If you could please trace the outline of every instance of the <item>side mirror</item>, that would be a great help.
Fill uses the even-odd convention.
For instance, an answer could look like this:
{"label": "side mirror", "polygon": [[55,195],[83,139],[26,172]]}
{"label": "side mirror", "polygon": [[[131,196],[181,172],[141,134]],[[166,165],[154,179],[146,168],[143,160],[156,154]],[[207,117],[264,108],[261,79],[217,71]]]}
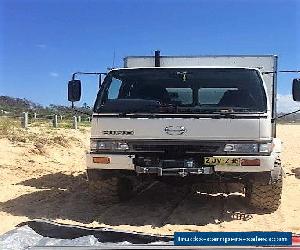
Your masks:
{"label": "side mirror", "polygon": [[300,79],[294,79],[293,82],[292,90],[293,100],[296,101],[300,101]]}
{"label": "side mirror", "polygon": [[79,101],[81,97],[81,81],[79,80],[72,80],[68,82],[68,100],[72,102]]}

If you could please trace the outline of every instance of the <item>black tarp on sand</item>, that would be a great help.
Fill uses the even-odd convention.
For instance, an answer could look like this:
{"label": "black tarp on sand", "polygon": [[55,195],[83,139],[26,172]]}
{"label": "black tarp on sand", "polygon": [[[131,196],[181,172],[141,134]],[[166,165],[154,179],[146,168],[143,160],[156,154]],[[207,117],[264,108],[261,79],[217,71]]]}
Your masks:
{"label": "black tarp on sand", "polygon": [[40,220],[35,221],[30,221],[20,224],[17,228],[6,233],[0,236],[0,250],[13,249],[15,250],[20,249],[27,249],[36,246],[104,246],[119,245],[146,244],[173,245],[172,237],[145,234],[121,231],[118,231],[106,228],[89,228],[78,226],[73,226]]}

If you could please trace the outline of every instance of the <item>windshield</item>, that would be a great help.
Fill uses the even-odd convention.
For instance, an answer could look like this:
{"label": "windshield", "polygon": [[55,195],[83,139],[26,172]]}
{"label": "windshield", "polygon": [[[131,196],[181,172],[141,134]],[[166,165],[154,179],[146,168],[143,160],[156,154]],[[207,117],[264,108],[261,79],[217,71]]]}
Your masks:
{"label": "windshield", "polygon": [[147,69],[123,69],[110,72],[104,81],[97,98],[94,108],[95,112],[102,113],[126,112],[135,113],[147,112],[154,113],[206,113],[222,111],[233,112],[265,112],[267,105],[266,97],[261,78],[256,70],[248,69],[198,69],[151,68]]}

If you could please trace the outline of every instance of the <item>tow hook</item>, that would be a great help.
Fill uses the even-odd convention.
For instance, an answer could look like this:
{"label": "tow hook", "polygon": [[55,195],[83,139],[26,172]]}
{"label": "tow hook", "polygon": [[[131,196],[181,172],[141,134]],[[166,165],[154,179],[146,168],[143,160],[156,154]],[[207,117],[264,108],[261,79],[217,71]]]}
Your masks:
{"label": "tow hook", "polygon": [[178,173],[180,177],[185,177],[189,174],[184,170],[186,169],[180,169],[180,171]]}

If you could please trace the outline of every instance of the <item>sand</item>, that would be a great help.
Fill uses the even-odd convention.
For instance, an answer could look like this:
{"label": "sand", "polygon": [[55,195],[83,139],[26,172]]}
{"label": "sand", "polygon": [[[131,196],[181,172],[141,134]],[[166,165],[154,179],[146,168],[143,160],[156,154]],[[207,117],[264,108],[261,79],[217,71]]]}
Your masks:
{"label": "sand", "polygon": [[[12,142],[5,138],[0,139],[0,234],[12,229],[21,222],[34,219],[44,219],[71,224],[83,225],[91,227],[102,226],[125,230],[169,235],[177,231],[249,231],[253,230],[284,231],[291,231],[295,233],[300,233],[300,125],[278,125],[278,137],[282,138],[284,149],[282,157],[285,173],[282,204],[276,212],[270,213],[261,213],[246,205],[242,196],[236,193],[228,195],[192,195],[179,188],[172,188],[161,183],[157,183],[147,190],[127,202],[110,204],[94,204],[88,195],[85,174],[85,152],[89,146],[89,129],[74,130],[70,129],[52,129],[52,132],[48,132],[47,137],[56,136],[66,139],[64,143],[54,142],[35,144],[31,142]],[[43,128],[33,127],[28,130],[38,134],[45,133]]]}

